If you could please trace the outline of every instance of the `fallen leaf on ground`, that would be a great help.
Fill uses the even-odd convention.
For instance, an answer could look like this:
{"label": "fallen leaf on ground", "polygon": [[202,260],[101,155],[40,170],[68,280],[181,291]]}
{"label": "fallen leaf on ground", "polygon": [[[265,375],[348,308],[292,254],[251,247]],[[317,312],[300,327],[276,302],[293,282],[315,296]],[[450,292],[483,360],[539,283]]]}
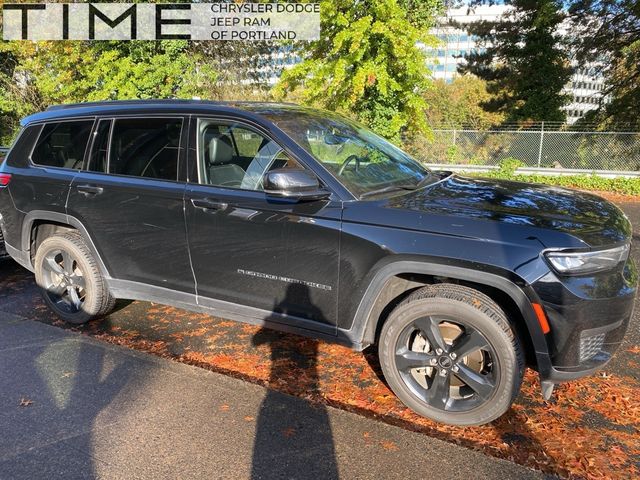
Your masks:
{"label": "fallen leaf on ground", "polygon": [[388,451],[398,451],[399,449],[398,447],[394,442],[390,441],[381,441],[381,445],[383,448],[384,449]]}

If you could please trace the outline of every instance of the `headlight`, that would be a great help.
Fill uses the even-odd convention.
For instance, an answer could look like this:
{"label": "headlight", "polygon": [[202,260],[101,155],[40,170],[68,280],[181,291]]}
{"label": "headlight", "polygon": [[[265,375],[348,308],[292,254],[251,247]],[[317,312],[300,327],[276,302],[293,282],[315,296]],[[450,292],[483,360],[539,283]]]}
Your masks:
{"label": "headlight", "polygon": [[621,262],[626,261],[629,254],[629,244],[611,249],[586,252],[572,252],[552,251],[546,253],[546,257],[557,272],[566,275],[592,273],[612,269]]}

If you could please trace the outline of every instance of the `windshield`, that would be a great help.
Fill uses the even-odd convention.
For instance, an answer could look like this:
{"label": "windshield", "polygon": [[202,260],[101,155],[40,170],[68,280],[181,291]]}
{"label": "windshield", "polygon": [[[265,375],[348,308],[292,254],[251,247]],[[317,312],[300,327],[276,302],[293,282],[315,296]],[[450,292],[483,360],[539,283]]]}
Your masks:
{"label": "windshield", "polygon": [[320,162],[354,194],[361,197],[404,188],[415,188],[433,176],[431,172],[398,148],[366,128],[338,115],[327,112],[296,110],[269,111],[264,114],[303,148]]}

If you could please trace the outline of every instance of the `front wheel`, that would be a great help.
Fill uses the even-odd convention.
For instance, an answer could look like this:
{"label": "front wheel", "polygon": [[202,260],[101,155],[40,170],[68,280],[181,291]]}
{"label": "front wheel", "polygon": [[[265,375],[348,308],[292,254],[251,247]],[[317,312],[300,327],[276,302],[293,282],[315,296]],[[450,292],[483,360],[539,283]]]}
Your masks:
{"label": "front wheel", "polygon": [[496,303],[487,296],[471,288],[452,284],[438,284],[421,288],[413,293],[393,310],[382,328],[379,344],[379,356],[383,372],[390,387],[403,403],[419,414],[439,422],[455,425],[478,425],[490,422],[506,412],[518,393],[524,371],[524,359],[522,349],[504,313]]}
{"label": "front wheel", "polygon": [[82,324],[90,320],[101,317],[109,313],[114,308],[115,300],[111,295],[93,256],[80,234],[73,232],[61,233],[45,239],[37,250],[34,263],[36,280],[46,303],[57,315],[67,322],[73,324]]}

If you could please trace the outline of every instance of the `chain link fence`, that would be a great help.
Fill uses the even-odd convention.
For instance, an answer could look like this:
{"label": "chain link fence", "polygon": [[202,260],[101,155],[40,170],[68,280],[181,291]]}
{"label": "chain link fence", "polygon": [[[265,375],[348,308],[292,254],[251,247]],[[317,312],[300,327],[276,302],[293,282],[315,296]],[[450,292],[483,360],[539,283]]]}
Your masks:
{"label": "chain link fence", "polygon": [[428,163],[467,165],[498,165],[503,159],[512,158],[520,160],[528,167],[557,168],[620,171],[640,171],[640,132],[618,132],[545,130],[543,125],[540,129],[504,130],[433,129],[433,140],[421,146],[419,154]]}

